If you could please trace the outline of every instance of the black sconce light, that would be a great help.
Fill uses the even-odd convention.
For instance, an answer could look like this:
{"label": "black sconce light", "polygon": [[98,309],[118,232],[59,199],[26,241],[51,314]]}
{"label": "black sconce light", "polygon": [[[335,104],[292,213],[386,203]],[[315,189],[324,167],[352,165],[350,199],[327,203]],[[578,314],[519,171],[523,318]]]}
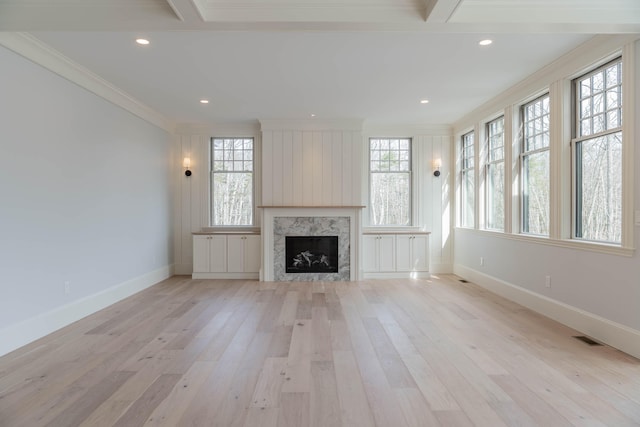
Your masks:
{"label": "black sconce light", "polygon": [[188,157],[184,157],[183,162],[183,166],[185,169],[185,176],[189,177],[193,174],[192,173],[190,169],[190,163],[191,165],[190,158]]}
{"label": "black sconce light", "polygon": [[440,171],[441,163],[441,159],[439,158],[432,160],[432,165],[434,170],[433,174],[435,177],[439,177],[441,173]]}

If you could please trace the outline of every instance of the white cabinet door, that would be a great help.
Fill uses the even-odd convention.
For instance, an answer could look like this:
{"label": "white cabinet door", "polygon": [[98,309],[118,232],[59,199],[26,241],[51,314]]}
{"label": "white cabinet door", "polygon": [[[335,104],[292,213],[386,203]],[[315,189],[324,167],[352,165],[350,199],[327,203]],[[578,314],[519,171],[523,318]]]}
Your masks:
{"label": "white cabinet door", "polygon": [[258,273],[261,265],[260,248],[261,240],[260,236],[254,235],[229,235],[227,239],[227,272],[232,273],[243,273],[245,272]]}
{"label": "white cabinet door", "polygon": [[209,240],[210,246],[210,263],[209,272],[226,272],[227,266],[227,236],[219,235],[215,235],[213,236],[207,236],[211,239]]}
{"label": "white cabinet door", "polygon": [[378,236],[374,235],[363,235],[362,239],[363,245],[362,255],[363,255],[362,263],[363,267],[363,271],[368,272],[377,272],[378,270],[377,242]]}
{"label": "white cabinet door", "polygon": [[226,272],[226,236],[193,235],[193,271],[197,273],[222,272]]}
{"label": "white cabinet door", "polygon": [[227,272],[244,272],[245,252],[244,244],[246,236],[229,235],[227,238]]}
{"label": "white cabinet door", "polygon": [[395,261],[395,235],[383,235],[378,237],[378,271],[383,272],[392,272],[396,270]]}
{"label": "white cabinet door", "polygon": [[429,271],[429,239],[427,235],[418,235],[414,237],[412,247],[412,258],[414,263],[413,265],[414,271]]}
{"label": "white cabinet door", "polygon": [[193,272],[209,272],[210,260],[210,251],[209,236],[199,235],[195,235],[193,238]]}
{"label": "white cabinet door", "polygon": [[424,272],[428,271],[428,237],[425,235],[397,235],[396,240],[396,263],[397,271],[408,272]]}
{"label": "white cabinet door", "polygon": [[395,235],[363,235],[363,271],[368,272],[390,272],[395,271]]}
{"label": "white cabinet door", "polygon": [[261,236],[257,235],[248,235],[245,240],[244,251],[244,266],[245,272],[257,273],[260,271],[261,263]]}
{"label": "white cabinet door", "polygon": [[413,241],[412,236],[406,235],[396,235],[396,264],[397,270],[405,272],[413,270],[413,264],[414,262],[412,254],[412,245]]}

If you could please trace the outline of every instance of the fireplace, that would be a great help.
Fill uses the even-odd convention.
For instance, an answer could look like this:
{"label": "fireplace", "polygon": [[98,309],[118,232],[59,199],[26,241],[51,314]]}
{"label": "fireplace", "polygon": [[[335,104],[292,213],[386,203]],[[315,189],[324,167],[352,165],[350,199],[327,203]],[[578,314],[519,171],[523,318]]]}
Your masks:
{"label": "fireplace", "polygon": [[[262,251],[263,259],[261,275],[261,281],[297,281],[302,282],[325,281],[354,281],[359,279],[359,236],[361,232],[360,221],[361,206],[310,206],[306,207],[278,206],[262,206],[262,229],[263,247]],[[338,271],[300,272],[287,272],[287,258],[294,258],[297,254],[307,249],[302,249],[290,256],[287,255],[286,246],[287,237],[337,237],[337,262],[328,262]]]}
{"label": "fireplace", "polygon": [[286,236],[285,239],[286,273],[338,273],[338,236]]}

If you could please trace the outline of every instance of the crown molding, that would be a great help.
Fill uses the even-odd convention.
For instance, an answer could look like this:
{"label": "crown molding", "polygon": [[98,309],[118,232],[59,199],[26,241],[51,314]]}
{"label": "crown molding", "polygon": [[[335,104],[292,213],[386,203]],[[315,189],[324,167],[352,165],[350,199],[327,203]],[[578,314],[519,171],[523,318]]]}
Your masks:
{"label": "crown molding", "polygon": [[174,125],[169,119],[108,82],[102,78],[68,58],[28,33],[8,32],[0,32],[0,44],[10,50],[62,77],[146,121],[170,133],[174,131]]}

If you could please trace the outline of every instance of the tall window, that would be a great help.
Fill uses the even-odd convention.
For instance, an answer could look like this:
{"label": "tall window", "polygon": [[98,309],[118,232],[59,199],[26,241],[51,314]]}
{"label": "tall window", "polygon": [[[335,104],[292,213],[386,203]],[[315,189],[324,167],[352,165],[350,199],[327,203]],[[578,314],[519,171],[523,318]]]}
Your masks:
{"label": "tall window", "polygon": [[474,164],[474,132],[472,131],[462,136],[461,143],[461,226],[468,227],[474,227],[474,218],[475,198],[474,189],[475,185]]}
{"label": "tall window", "polygon": [[550,114],[549,103],[549,95],[545,95],[524,105],[521,110],[522,130],[521,170],[522,186],[522,232],[539,235],[549,235],[549,198],[550,186],[549,121]]}
{"label": "tall window", "polygon": [[621,243],[622,221],[622,105],[621,91],[622,79],[622,63],[620,58],[579,78],[574,81],[576,122],[573,143],[575,167],[574,187],[575,198],[574,203],[575,237],[587,240],[617,243]]}
{"label": "tall window", "polygon": [[504,120],[504,116],[492,121],[487,124],[487,145],[488,153],[486,167],[486,183],[485,187],[486,195],[486,228],[497,230],[504,230]]}
{"label": "tall window", "polygon": [[211,138],[211,153],[212,157],[211,164],[211,224],[215,226],[240,226],[253,224],[253,138]]}
{"label": "tall window", "polygon": [[411,140],[407,138],[370,138],[370,179],[371,225],[411,225]]}

